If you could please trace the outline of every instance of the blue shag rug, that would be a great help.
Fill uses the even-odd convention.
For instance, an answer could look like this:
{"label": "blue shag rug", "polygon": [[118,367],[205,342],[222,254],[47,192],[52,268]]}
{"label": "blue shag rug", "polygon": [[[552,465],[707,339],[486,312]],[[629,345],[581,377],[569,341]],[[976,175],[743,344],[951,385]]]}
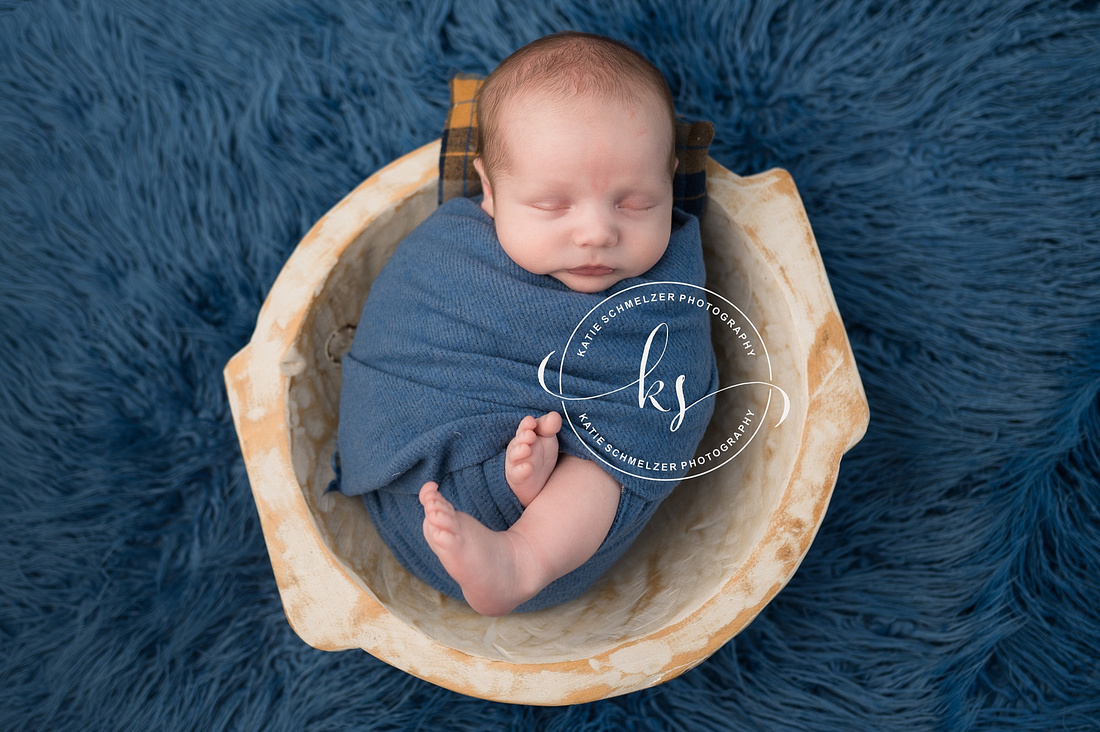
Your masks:
{"label": "blue shag rug", "polygon": [[[0,730],[1086,730],[1100,726],[1100,11],[1096,0],[690,2],[551,0],[527,4],[433,0],[0,1]],[[873,416],[866,438],[846,457],[824,526],[797,576],[749,628],[699,667],[661,687],[576,708],[536,709],[471,700],[412,678],[359,651],[323,653],[301,643],[284,619],[227,406],[220,370],[248,339],[264,296],[293,248],[313,222],[370,172],[441,134],[451,70],[486,72],[516,46],[565,27],[609,34],[637,46],[668,75],[681,113],[715,121],[715,159],[743,175],[782,165],[800,186],[860,366]]]}

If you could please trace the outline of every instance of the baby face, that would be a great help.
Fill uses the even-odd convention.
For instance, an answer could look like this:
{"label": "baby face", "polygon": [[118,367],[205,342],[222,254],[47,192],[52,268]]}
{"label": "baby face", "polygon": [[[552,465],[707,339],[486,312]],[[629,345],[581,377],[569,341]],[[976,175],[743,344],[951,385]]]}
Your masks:
{"label": "baby face", "polygon": [[520,266],[533,273],[552,276],[576,292],[594,293],[650,270],[663,255],[670,239],[672,201],[670,120],[658,103],[584,100],[570,104],[529,97],[510,101],[502,116],[504,167],[494,173],[495,186],[489,183],[480,160],[475,162],[485,190],[482,208],[495,219],[496,233],[505,252]]}

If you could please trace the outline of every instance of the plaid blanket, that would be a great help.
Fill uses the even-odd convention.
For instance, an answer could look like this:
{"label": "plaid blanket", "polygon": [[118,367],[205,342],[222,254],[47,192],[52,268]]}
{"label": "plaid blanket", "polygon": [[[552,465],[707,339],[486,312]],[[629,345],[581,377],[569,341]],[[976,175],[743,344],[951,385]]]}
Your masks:
{"label": "plaid blanket", "polygon": [[[451,102],[442,136],[439,178],[439,204],[455,197],[472,197],[481,193],[481,183],[472,162],[476,156],[476,96],[484,78],[475,74],[456,73],[450,81]],[[673,180],[674,205],[685,212],[700,217],[706,205],[706,183],[705,170],[709,147],[714,135],[714,125],[708,121],[688,121],[678,117],[676,124],[676,154],[679,161]]]}

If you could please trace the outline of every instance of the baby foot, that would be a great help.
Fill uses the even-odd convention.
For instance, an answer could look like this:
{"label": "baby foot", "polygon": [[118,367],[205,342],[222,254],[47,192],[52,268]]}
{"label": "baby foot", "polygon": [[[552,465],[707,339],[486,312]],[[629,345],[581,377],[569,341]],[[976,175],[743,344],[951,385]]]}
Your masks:
{"label": "baby foot", "polygon": [[447,572],[459,585],[468,604],[478,613],[489,616],[503,616],[538,592],[538,585],[533,580],[533,554],[521,538],[506,532],[494,532],[467,514],[455,510],[453,506],[439,491],[436,483],[428,482],[421,489],[419,499],[425,510],[423,529],[425,538]]}
{"label": "baby foot", "polygon": [[561,428],[561,416],[556,412],[549,412],[536,420],[533,416],[526,416],[520,423],[515,436],[508,445],[505,466],[507,483],[519,500],[522,506],[526,508],[542,489],[558,461],[558,443],[557,434]]}

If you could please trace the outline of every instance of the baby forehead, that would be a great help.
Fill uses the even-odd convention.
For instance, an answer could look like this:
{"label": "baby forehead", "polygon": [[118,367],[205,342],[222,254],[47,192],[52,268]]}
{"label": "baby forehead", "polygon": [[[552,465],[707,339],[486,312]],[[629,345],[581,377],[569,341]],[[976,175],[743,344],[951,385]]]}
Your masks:
{"label": "baby forehead", "polygon": [[622,99],[603,95],[588,95],[563,97],[535,92],[519,94],[508,100],[498,109],[490,135],[498,137],[498,143],[519,152],[532,135],[587,137],[594,126],[602,126],[607,120],[618,120],[624,135],[628,129],[635,130],[646,137],[667,138],[669,146],[674,147],[675,128],[671,115],[667,114],[659,100],[643,97]]}

